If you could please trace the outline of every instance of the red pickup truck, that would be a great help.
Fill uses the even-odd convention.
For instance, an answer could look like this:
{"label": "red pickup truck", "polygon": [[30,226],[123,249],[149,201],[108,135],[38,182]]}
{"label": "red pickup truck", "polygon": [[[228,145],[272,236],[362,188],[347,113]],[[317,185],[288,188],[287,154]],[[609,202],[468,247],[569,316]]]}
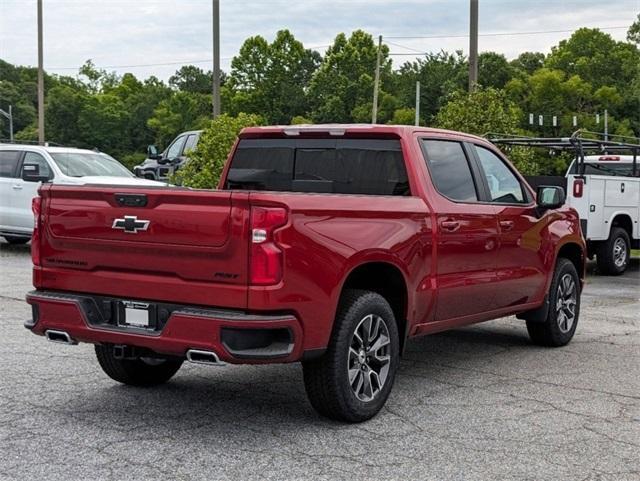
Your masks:
{"label": "red pickup truck", "polygon": [[51,340],[68,344],[94,343],[99,364],[109,377],[129,385],[152,385],[168,381],[186,360],[204,364],[302,362],[305,386],[311,403],[322,415],[352,423],[373,417],[387,401],[407,338],[515,314],[524,320],[533,343],[557,347],[570,342],[577,326],[585,266],[585,244],[575,210],[563,207],[564,193],[560,187],[541,187],[536,195],[500,151],[484,139],[456,132],[405,126],[329,125],[319,126],[247,128],[240,134],[223,172],[218,190],[159,187],[43,185],[33,204],[36,222],[32,245],[34,290],[26,296],[34,314],[25,327]]}

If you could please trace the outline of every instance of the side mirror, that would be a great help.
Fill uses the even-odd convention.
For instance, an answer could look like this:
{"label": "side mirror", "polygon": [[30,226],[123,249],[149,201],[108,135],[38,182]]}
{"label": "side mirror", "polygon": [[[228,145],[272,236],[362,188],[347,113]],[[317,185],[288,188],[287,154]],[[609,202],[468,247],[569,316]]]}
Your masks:
{"label": "side mirror", "polygon": [[160,155],[156,146],[154,145],[148,145],[147,149],[147,153],[148,157],[152,159],[156,159],[160,158]]}
{"label": "side mirror", "polygon": [[49,175],[40,175],[40,168],[39,164],[33,164],[25,163],[22,167],[21,177],[24,181],[31,182],[47,182],[49,179]]}
{"label": "side mirror", "polygon": [[564,189],[558,186],[539,186],[537,190],[537,206],[543,209],[553,209],[561,207],[565,204],[566,196]]}

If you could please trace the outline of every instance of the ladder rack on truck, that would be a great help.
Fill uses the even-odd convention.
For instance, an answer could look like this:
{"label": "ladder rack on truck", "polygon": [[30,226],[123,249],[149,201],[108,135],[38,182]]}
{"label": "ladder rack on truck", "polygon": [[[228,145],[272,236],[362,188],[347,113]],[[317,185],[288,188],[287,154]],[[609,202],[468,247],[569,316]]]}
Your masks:
{"label": "ladder rack on truck", "polygon": [[567,203],[578,211],[584,236],[587,241],[589,257],[596,257],[600,273],[615,275],[622,274],[628,266],[632,248],[640,248],[640,139],[630,137],[606,135],[579,129],[569,137],[531,137],[490,133],[485,136],[493,143],[501,147],[527,147],[547,150],[551,155],[560,152],[569,152],[574,156],[565,177],[530,177],[526,179],[534,186],[550,184],[564,186],[567,192]]}

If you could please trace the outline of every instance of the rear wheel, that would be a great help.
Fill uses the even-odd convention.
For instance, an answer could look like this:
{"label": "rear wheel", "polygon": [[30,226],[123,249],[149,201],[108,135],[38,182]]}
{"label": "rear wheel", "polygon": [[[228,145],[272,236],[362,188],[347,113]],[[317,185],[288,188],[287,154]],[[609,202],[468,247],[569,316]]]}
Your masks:
{"label": "rear wheel", "polygon": [[26,244],[30,239],[30,237],[14,236],[3,236],[7,242],[8,243],[12,245],[17,245]]}
{"label": "rear wheel", "polygon": [[573,337],[578,323],[580,306],[580,282],[577,271],[573,263],[567,259],[559,258],[549,292],[549,307],[546,319],[542,322],[535,320],[527,320],[526,324],[528,332],[532,341],[537,344],[552,347],[558,347],[568,344]]}
{"label": "rear wheel", "polygon": [[351,422],[359,422],[369,419],[379,412],[389,396],[399,362],[399,337],[396,321],[392,310],[387,301],[380,295],[371,291],[349,290],[343,296],[329,346],[326,353],[319,359],[303,363],[304,382],[307,394],[312,405],[321,415],[337,420]]}
{"label": "rear wheel", "polygon": [[626,230],[620,227],[612,227],[610,234],[609,239],[600,245],[596,255],[597,266],[600,273],[608,275],[620,275],[626,270],[630,257],[630,242],[629,235]]}
{"label": "rear wheel", "polygon": [[141,357],[136,359],[119,359],[114,356],[113,346],[108,345],[95,345],[95,351],[98,362],[105,373],[114,380],[124,384],[136,386],[151,386],[161,384],[166,382],[173,377],[180,368],[183,362],[181,359],[166,359]]}

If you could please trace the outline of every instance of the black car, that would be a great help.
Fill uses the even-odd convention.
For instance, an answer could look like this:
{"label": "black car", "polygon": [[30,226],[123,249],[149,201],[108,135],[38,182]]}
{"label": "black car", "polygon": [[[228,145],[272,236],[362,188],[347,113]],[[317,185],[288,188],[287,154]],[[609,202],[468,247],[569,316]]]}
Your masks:
{"label": "black car", "polygon": [[162,153],[158,154],[158,150],[154,145],[150,145],[147,150],[148,158],[141,164],[134,167],[134,172],[136,176],[153,180],[165,181],[188,161],[188,153],[195,148],[199,140],[202,130],[184,132],[178,135],[169,146]]}

